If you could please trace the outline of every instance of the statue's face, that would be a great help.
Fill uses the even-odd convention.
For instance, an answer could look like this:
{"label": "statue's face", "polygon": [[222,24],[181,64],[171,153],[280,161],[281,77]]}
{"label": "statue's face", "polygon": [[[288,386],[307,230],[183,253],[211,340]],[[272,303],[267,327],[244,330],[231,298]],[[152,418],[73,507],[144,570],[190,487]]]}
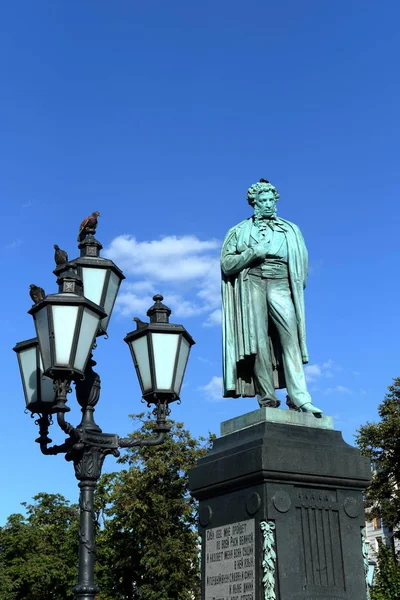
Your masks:
{"label": "statue's face", "polygon": [[255,200],[254,207],[254,211],[257,216],[262,217],[272,217],[276,215],[276,201],[273,193],[270,189],[269,191],[263,191],[259,193]]}

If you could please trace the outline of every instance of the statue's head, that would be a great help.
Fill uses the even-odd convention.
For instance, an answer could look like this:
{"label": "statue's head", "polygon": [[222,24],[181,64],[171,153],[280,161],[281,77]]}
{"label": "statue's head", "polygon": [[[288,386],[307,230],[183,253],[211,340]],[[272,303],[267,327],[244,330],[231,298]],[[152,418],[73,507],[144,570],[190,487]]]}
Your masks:
{"label": "statue's head", "polygon": [[269,218],[275,216],[277,212],[276,203],[279,198],[278,190],[266,179],[260,179],[259,182],[255,183],[248,188],[247,195],[248,203],[253,207],[255,216]]}

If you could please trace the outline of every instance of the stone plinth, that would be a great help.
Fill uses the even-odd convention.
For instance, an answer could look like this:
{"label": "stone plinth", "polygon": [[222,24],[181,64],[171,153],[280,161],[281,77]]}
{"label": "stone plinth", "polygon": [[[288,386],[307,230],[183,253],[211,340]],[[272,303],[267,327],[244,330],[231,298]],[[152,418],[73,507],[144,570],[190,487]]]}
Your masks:
{"label": "stone plinth", "polygon": [[216,440],[212,450],[190,473],[191,494],[200,501],[199,532],[202,538],[202,600],[366,600],[365,568],[362,551],[362,529],[365,525],[362,492],[371,480],[369,462],[353,447],[345,443],[340,432],[334,431],[331,417],[318,419],[311,415],[277,409],[264,408],[221,424],[221,437]]}

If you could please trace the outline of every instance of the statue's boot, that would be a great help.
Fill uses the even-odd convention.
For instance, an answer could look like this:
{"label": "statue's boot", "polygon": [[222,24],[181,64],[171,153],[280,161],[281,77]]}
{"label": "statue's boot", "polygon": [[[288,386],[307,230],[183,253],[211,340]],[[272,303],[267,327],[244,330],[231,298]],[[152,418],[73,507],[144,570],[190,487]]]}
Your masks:
{"label": "statue's boot", "polygon": [[310,402],[308,402],[297,408],[302,412],[304,412],[313,413],[315,417],[320,418],[322,417],[323,411],[317,407],[315,406]]}
{"label": "statue's boot", "polygon": [[280,401],[276,398],[270,398],[266,397],[262,398],[258,397],[259,406],[261,407],[265,407],[278,408],[280,405]]}

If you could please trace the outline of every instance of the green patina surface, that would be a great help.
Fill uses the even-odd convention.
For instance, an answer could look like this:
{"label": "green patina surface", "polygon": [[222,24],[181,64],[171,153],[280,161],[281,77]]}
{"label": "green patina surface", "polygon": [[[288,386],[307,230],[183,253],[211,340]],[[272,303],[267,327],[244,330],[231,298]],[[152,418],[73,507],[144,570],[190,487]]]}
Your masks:
{"label": "green patina surface", "polygon": [[324,415],[320,418],[316,419],[313,414],[309,413],[299,412],[292,410],[285,410],[277,408],[269,408],[263,407],[259,409],[228,420],[221,423],[220,430],[221,436],[227,435],[244,429],[263,422],[267,422],[323,429],[333,429],[333,417]]}
{"label": "green patina surface", "polygon": [[224,397],[251,397],[257,395],[260,407],[276,407],[280,405],[275,393],[276,388],[286,388],[292,404],[301,411],[320,417],[322,410],[315,406],[308,391],[303,365],[309,361],[306,342],[304,296],[308,266],[307,250],[301,233],[297,225],[276,216],[276,204],[279,194],[275,187],[264,179],[248,188],[248,203],[253,207],[254,215],[230,229],[225,238],[221,254],[222,288],[223,368]]}

